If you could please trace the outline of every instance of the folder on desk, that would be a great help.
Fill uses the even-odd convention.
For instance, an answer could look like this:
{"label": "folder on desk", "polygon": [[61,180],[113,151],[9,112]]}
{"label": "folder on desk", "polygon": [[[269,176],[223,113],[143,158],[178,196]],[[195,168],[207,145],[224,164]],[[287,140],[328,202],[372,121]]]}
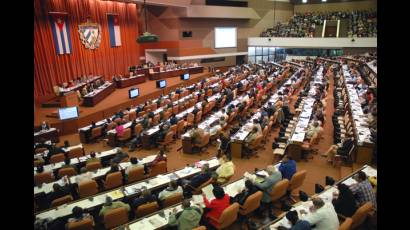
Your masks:
{"label": "folder on desk", "polygon": [[120,199],[120,198],[124,197],[124,195],[120,190],[117,190],[113,191],[109,193],[108,192],[108,196],[109,196],[114,200]]}

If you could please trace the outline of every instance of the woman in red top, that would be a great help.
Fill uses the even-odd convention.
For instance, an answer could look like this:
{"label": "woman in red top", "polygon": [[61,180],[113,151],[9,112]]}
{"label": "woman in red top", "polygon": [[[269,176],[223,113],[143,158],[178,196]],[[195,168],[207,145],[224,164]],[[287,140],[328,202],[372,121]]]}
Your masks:
{"label": "woman in red top", "polygon": [[[212,219],[220,220],[219,219],[222,213],[230,204],[230,196],[226,194],[225,193],[222,187],[217,186],[213,188],[213,193],[215,197],[216,198],[210,201],[212,202],[209,202],[205,195],[206,194],[202,194],[206,208],[209,209],[209,210],[206,215],[207,222],[216,227],[218,226],[218,223]],[[209,218],[212,217],[213,219]]]}

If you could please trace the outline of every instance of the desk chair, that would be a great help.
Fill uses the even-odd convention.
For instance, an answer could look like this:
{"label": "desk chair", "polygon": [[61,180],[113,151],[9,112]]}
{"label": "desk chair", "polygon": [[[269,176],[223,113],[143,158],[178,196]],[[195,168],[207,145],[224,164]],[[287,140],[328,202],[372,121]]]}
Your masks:
{"label": "desk chair", "polygon": [[195,117],[195,123],[198,124],[200,123],[202,116],[202,111],[198,111]]}
{"label": "desk chair", "polygon": [[255,211],[258,207],[259,208],[262,197],[263,197],[263,193],[261,191],[257,191],[257,192],[253,194],[247,198],[243,205],[240,205],[239,214],[245,218],[245,222],[248,223],[248,215]]}
{"label": "desk chair", "polygon": [[136,119],[137,117],[136,111],[132,111],[128,113],[129,116],[129,120],[132,121]]}
{"label": "desk chair", "polygon": [[91,131],[91,141],[95,141],[99,139],[98,138],[102,136],[102,127],[95,127],[97,128],[93,128]]}
{"label": "desk chair", "polygon": [[122,144],[127,141],[131,138],[131,130],[130,128],[126,128],[124,131],[123,135],[121,137],[117,137],[117,141],[121,143]]}
{"label": "desk chair", "polygon": [[193,147],[197,147],[201,149],[200,150],[201,152],[204,147],[205,149],[208,144],[210,140],[210,133],[205,133],[205,134],[201,140],[202,141],[198,144],[194,144]]}
{"label": "desk chair", "polygon": [[283,179],[275,184],[274,186],[273,184],[272,190],[270,194],[271,200],[271,205],[273,208],[274,203],[281,200],[282,198],[286,196],[287,190],[289,186],[289,180],[287,179]]}
{"label": "desk chair", "polygon": [[157,211],[159,210],[159,206],[157,202],[155,201],[138,206],[135,210],[136,219],[137,218],[142,217]]}
{"label": "desk chair", "polygon": [[173,137],[174,135],[173,131],[168,131],[164,138],[165,139],[161,142],[157,142],[157,143],[160,147],[161,148],[165,150],[163,151],[169,152],[169,149],[167,149],[167,145],[168,147],[173,141]]}
{"label": "desk chair", "polygon": [[111,122],[111,123],[107,125],[106,131],[108,131],[116,128],[117,124],[115,122]]}
{"label": "desk chair", "polygon": [[53,182],[55,179],[52,172],[41,172],[43,173],[38,173],[34,175],[34,181],[36,185],[40,185],[40,184]]}
{"label": "desk chair", "polygon": [[198,227],[191,230],[206,230],[208,229],[204,226],[200,226]]}
{"label": "desk chair", "polygon": [[339,230],[350,230],[351,228],[352,222],[352,218],[346,218],[343,223],[339,226]]}
{"label": "desk chair", "polygon": [[58,170],[58,177],[61,178],[65,176],[71,177],[72,176],[77,175],[77,174],[76,170],[72,167],[65,167],[67,168],[62,168]]}
{"label": "desk chair", "polygon": [[129,183],[141,180],[145,178],[144,172],[145,174],[144,167],[134,167],[128,171],[127,183]]}
{"label": "desk chair", "polygon": [[[248,148],[252,154],[252,155],[256,155],[256,151],[260,148],[262,147],[263,149],[263,146],[261,146],[263,138],[263,135],[260,135],[256,137],[255,140],[250,143],[249,142]],[[251,154],[244,154],[247,156],[248,160]]]}
{"label": "desk chair", "polygon": [[134,131],[134,135],[136,136],[140,136],[141,133],[143,129],[143,126],[141,124],[137,124],[136,126],[135,124]]}
{"label": "desk chair", "polygon": [[114,173],[109,173],[106,177],[105,181],[104,182],[104,186],[105,190],[106,190],[117,187],[121,186],[123,183],[123,177],[121,172],[112,172]]}
{"label": "desk chair", "polygon": [[292,201],[296,203],[296,200],[293,198],[292,193],[295,190],[301,187],[302,186],[304,181],[306,177],[307,172],[306,170],[303,170],[296,172],[292,177],[289,183],[288,191],[289,197]]}
{"label": "desk chair", "polygon": [[159,175],[159,174],[163,174],[167,172],[167,165],[166,161],[161,161],[156,164],[152,166],[151,167],[149,174],[149,177],[153,177]]}
{"label": "desk chair", "polygon": [[187,118],[187,119],[184,126],[187,127],[192,127],[195,121],[194,122],[195,117],[193,113],[188,113]]}
{"label": "desk chair", "polygon": [[176,193],[170,196],[165,198],[162,202],[162,208],[166,208],[178,203],[182,202],[183,198],[183,194],[181,193]]}
{"label": "desk chair", "polygon": [[71,195],[67,195],[65,196],[64,196],[60,198],[54,199],[51,203],[51,208],[53,208],[70,202],[73,201],[73,197]]}
{"label": "desk chair", "polygon": [[215,226],[213,226],[217,229],[223,229],[228,227],[236,221],[237,219],[240,206],[239,204],[235,202],[224,210],[221,215],[219,219],[216,219],[212,217],[210,217],[208,218],[216,222],[218,224]]}
{"label": "desk chair", "polygon": [[343,162],[348,163],[346,164],[351,164],[352,162],[352,155],[354,152],[356,148],[355,144],[353,144],[351,148],[347,154],[348,155],[341,155],[337,153],[335,154],[333,164],[334,167],[340,167]]}
{"label": "desk chair", "polygon": [[366,220],[368,216],[373,209],[373,206],[371,202],[366,202],[366,203],[359,207],[356,211],[351,218],[352,218],[352,222],[351,229],[356,229],[362,225]]}
{"label": "desk chair", "polygon": [[75,147],[77,148],[70,149],[70,150],[67,154],[67,155],[70,159],[74,158],[78,158],[84,156],[84,149],[81,147]]}
{"label": "desk chair", "polygon": [[184,133],[185,127],[185,121],[183,120],[179,120],[177,124],[177,138],[181,138],[179,137]]}
{"label": "desk chair", "polygon": [[85,197],[91,196],[98,193],[99,192],[98,187],[98,185],[96,181],[94,180],[86,180],[88,181],[83,181],[78,184],[78,193],[80,198],[84,198]]}
{"label": "desk chair", "polygon": [[67,230],[93,230],[95,224],[93,219],[89,218],[85,218],[80,221],[68,223],[67,226]]}
{"label": "desk chair", "polygon": [[125,207],[121,207],[111,210],[110,210],[103,216],[103,220],[105,228],[107,229],[111,229],[117,227],[126,223],[129,221],[129,218],[127,209]]}
{"label": "desk chair", "polygon": [[64,161],[65,159],[65,155],[62,153],[58,153],[60,154],[56,154],[51,156],[49,161],[51,165],[52,164],[53,164]]}
{"label": "desk chair", "polygon": [[102,165],[100,161],[94,161],[96,162],[91,162],[87,163],[85,167],[86,167],[86,171],[94,171],[99,169],[102,168]]}
{"label": "desk chair", "polygon": [[35,149],[35,153],[38,154],[38,153],[42,153],[47,150],[49,150],[47,148],[43,147],[41,148],[39,148]]}

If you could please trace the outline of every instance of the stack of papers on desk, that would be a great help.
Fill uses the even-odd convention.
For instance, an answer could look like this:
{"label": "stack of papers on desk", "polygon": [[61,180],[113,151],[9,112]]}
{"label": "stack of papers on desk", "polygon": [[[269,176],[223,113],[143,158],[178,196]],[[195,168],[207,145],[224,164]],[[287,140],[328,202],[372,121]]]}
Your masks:
{"label": "stack of papers on desk", "polygon": [[215,199],[215,197],[212,191],[214,187],[212,186],[214,185],[210,184],[209,185],[203,188],[202,187],[202,191],[210,202],[212,200]]}
{"label": "stack of papers on desk", "polygon": [[204,206],[204,201],[202,195],[193,195],[192,198],[192,203],[197,205]]}
{"label": "stack of papers on desk", "polygon": [[124,197],[124,194],[120,191],[122,190],[117,189],[119,190],[115,190],[109,193],[108,192],[108,196],[109,196],[114,200],[120,199],[120,198]]}
{"label": "stack of papers on desk", "polygon": [[344,181],[343,180],[343,184],[347,185],[348,186],[352,185],[357,183],[357,181],[351,177],[349,178]]}

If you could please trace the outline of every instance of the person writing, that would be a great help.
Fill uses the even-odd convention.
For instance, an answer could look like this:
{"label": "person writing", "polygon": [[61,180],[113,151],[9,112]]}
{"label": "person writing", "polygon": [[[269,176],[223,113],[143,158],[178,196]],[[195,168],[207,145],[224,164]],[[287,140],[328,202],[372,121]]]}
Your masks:
{"label": "person writing", "polygon": [[330,203],[325,203],[321,198],[317,197],[316,197],[312,199],[313,204],[314,205],[310,207],[310,213],[308,214],[305,210],[301,210],[301,213],[307,214],[307,216],[302,218],[303,219],[307,221],[312,225],[316,225],[315,230],[338,230],[339,228],[339,222],[337,214],[332,204]]}

